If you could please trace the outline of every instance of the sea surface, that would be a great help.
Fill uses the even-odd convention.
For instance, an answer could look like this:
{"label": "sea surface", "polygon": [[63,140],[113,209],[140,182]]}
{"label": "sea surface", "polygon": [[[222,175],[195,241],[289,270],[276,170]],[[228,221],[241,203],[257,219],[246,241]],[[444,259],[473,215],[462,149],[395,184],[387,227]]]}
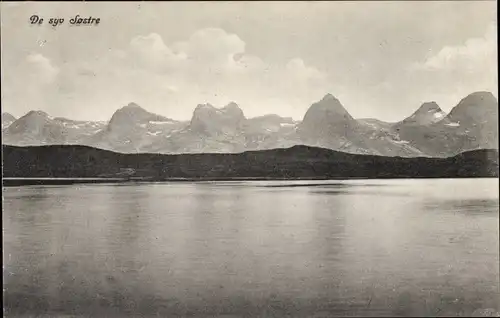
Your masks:
{"label": "sea surface", "polygon": [[404,180],[186,182],[7,187],[3,189],[3,256],[4,314],[8,317],[25,316],[134,317],[289,317],[382,316],[442,316],[497,315],[500,310],[499,265],[499,208],[498,179],[410,179]]}

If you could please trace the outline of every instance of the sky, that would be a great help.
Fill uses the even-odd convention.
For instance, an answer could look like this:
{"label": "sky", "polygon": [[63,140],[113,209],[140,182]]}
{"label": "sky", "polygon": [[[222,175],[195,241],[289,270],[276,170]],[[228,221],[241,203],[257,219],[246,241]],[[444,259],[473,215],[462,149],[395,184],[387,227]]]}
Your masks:
{"label": "sky", "polygon": [[[2,110],[19,117],[31,110],[43,110],[51,115],[84,120],[108,120],[117,109],[133,101],[149,111],[180,120],[189,120],[197,104],[208,103],[220,108],[234,100],[249,118],[271,113],[300,120],[311,105],[328,93],[335,95],[354,118],[375,118],[386,121],[398,121],[410,115],[424,102],[436,101],[444,111],[449,111],[465,96],[475,91],[489,91],[498,97],[496,1],[413,1],[270,2],[7,2],[1,2],[1,78]],[[69,20],[75,16],[101,18],[98,25],[70,25]],[[48,24],[49,18],[65,18],[65,23],[54,27]],[[42,24],[30,25],[30,17],[35,14],[45,19]]]}

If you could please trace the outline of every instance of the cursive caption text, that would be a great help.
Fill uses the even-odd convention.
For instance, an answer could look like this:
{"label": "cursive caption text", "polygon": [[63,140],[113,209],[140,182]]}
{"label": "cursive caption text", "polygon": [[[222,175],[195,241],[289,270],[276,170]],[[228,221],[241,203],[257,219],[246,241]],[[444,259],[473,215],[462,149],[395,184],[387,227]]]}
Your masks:
{"label": "cursive caption text", "polygon": [[[58,18],[60,17],[54,18],[52,17],[48,19],[45,19],[37,15],[32,15],[29,20],[31,25],[41,25],[48,21],[48,24],[54,27],[64,24],[65,20],[64,18]],[[91,16],[85,17],[79,16],[81,15],[77,15],[69,19],[69,24],[78,26],[83,25],[98,25],[100,22],[100,18],[96,18]]]}

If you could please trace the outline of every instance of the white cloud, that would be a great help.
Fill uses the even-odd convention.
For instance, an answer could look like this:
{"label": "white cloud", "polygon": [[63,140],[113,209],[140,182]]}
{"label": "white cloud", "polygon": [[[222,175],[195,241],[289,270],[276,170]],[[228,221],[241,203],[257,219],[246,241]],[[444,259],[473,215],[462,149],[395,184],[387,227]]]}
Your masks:
{"label": "white cloud", "polygon": [[57,95],[57,82],[60,75],[60,69],[54,65],[50,59],[39,53],[31,53],[12,69],[7,75],[2,69],[2,105],[17,116],[21,116],[30,110],[43,110],[48,111],[52,110],[53,103],[54,99]]}
{"label": "white cloud", "polygon": [[229,65],[235,62],[234,59],[235,55],[244,53],[246,44],[236,34],[227,34],[224,30],[217,28],[206,28],[195,32],[186,42],[180,42],[173,45],[175,49],[187,55],[188,59],[192,60],[204,65],[220,65],[218,66]]}
{"label": "white cloud", "polygon": [[295,77],[299,79],[305,80],[314,79],[324,79],[325,75],[318,70],[312,67],[306,66],[303,60],[299,58],[294,58],[287,63],[286,67],[290,74]]}
{"label": "white cloud", "polygon": [[26,68],[26,71],[33,76],[35,76],[43,83],[50,83],[54,81],[59,72],[58,68],[52,65],[52,62],[47,58],[41,54],[37,53],[33,53],[28,55],[26,59],[26,64],[22,66]]}
{"label": "white cloud", "polygon": [[[236,101],[249,117],[265,113],[274,112],[289,116],[302,117],[310,103],[322,97],[327,79],[325,75],[299,58],[292,59],[285,65],[270,65],[257,56],[249,54],[245,51],[245,42],[236,35],[228,33],[221,29],[210,28],[197,31],[184,41],[167,44],[157,32],[132,38],[127,48],[112,50],[96,59],[74,62],[64,66],[56,84],[61,104],[71,104],[80,117],[109,117],[114,110],[126,103],[133,101],[152,111],[175,118],[188,119],[197,104],[208,102],[221,106],[230,101]],[[282,109],[283,105],[289,109],[297,111],[293,115]],[[283,101],[279,104],[272,103],[278,97]],[[102,114],[103,109],[110,113]],[[69,115],[75,115],[74,111]]]}
{"label": "white cloud", "polygon": [[415,96],[425,96],[429,100],[437,100],[444,110],[449,110],[456,105],[460,99],[475,91],[490,91],[494,94],[498,95],[497,54],[497,46],[496,25],[492,24],[482,37],[470,38],[460,45],[444,47],[435,54],[431,55],[419,62],[412,64],[407,70],[405,82],[412,89]]}
{"label": "white cloud", "polygon": [[152,33],[146,36],[138,36],[132,39],[130,43],[130,47],[128,48],[129,60],[133,65],[149,68],[155,71],[166,71],[179,67],[185,58],[185,54],[174,54],[172,50],[164,43],[160,35]]}
{"label": "white cloud", "polygon": [[436,54],[427,58],[424,62],[416,65],[419,68],[429,70],[461,70],[474,71],[481,67],[491,67],[491,62],[496,59],[496,46],[497,41],[496,30],[496,25],[491,25],[485,35],[479,38],[469,38],[463,45],[457,46],[446,46],[443,48]]}

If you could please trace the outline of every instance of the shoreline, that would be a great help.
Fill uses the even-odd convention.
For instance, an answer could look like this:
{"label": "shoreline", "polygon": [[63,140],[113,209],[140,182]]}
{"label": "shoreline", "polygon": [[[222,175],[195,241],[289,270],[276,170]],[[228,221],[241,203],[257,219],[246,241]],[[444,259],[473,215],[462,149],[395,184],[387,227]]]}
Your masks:
{"label": "shoreline", "polygon": [[205,178],[168,178],[164,179],[144,178],[34,178],[30,177],[26,178],[16,178],[8,177],[2,178],[2,186],[7,187],[41,185],[61,185],[84,184],[99,184],[144,183],[157,183],[180,182],[212,182],[243,181],[314,181],[367,180],[413,179],[466,179],[489,178],[498,179],[498,177],[491,176],[451,177],[447,176],[425,177],[404,177],[406,176],[396,177],[392,176],[390,177],[313,177],[291,178],[259,177]]}

